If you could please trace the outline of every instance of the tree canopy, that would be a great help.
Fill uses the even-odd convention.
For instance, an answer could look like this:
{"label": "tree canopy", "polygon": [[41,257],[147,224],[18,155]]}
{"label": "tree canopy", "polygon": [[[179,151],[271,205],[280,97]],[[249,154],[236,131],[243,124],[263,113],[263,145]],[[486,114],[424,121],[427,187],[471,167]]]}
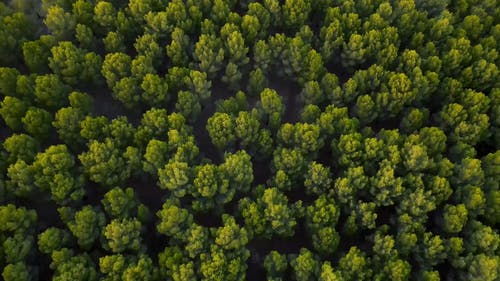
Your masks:
{"label": "tree canopy", "polygon": [[263,280],[322,281],[415,280],[500,281],[500,5],[495,0],[281,0],[14,0],[0,2],[0,272],[2,280],[110,281]]}

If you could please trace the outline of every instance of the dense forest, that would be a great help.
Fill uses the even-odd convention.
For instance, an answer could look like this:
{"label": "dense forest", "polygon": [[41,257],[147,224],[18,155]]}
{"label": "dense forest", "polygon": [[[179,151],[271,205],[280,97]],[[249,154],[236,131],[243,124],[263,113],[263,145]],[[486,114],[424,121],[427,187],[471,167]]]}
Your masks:
{"label": "dense forest", "polygon": [[45,280],[68,281],[242,280],[351,281],[387,280],[450,281],[500,281],[500,5],[498,0],[111,0],[14,0],[0,2],[0,271],[5,281]]}

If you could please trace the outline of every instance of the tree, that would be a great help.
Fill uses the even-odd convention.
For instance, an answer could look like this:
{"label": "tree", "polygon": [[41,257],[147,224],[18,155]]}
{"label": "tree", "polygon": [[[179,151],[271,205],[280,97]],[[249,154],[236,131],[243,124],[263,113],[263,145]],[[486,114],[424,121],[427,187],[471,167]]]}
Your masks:
{"label": "tree", "polygon": [[261,93],[268,85],[268,81],[262,69],[258,67],[257,68],[251,71],[249,75],[249,79],[248,83],[247,90],[249,94],[255,96]]}
{"label": "tree", "polygon": [[32,276],[30,273],[30,268],[23,262],[18,262],[16,263],[11,263],[6,265],[3,270],[2,275],[3,279],[6,281],[18,281],[31,280]]}
{"label": "tree", "polygon": [[107,241],[105,247],[109,248],[114,253],[120,253],[128,250],[133,251],[138,251],[141,246],[141,239],[140,235],[142,226],[140,221],[134,218],[135,219],[114,219],[103,229],[103,233]]}
{"label": "tree", "polygon": [[139,86],[134,78],[129,77],[125,77],[116,82],[112,89],[112,94],[114,99],[120,101],[126,108],[131,109],[138,106],[140,98]]}
{"label": "tree", "polygon": [[91,83],[99,82],[100,76],[97,74],[101,68],[102,62],[102,58],[94,53],[87,53],[82,49],[76,47],[70,42],[64,41],[51,48],[52,57],[49,58],[49,66],[52,71],[61,77],[63,81],[69,85],[75,85],[82,82]]}
{"label": "tree", "polygon": [[212,142],[218,149],[222,150],[230,146],[234,142],[236,137],[235,135],[234,128],[235,128],[233,119],[226,113],[221,113],[217,112],[209,118],[207,122],[206,128],[208,132]]}
{"label": "tree", "polygon": [[[123,78],[127,77],[131,75],[131,64],[132,60],[127,54],[118,52],[116,53],[107,53],[103,62],[101,72],[105,79],[109,88],[113,89],[116,83]],[[105,2],[98,2],[101,3],[107,3]]]}
{"label": "tree", "polygon": [[354,33],[350,36],[348,41],[343,43],[343,47],[341,55],[341,61],[343,66],[352,69],[365,61],[366,51],[363,40],[362,35]]}
{"label": "tree", "polygon": [[411,268],[409,263],[406,261],[400,259],[396,259],[390,261],[384,266],[382,274],[391,280],[399,280],[403,281],[408,279],[409,281]]}
{"label": "tree", "polygon": [[366,256],[366,254],[356,247],[351,247],[346,255],[341,258],[339,262],[339,269],[343,280],[369,280],[372,274],[372,271],[369,266],[370,260]]}
{"label": "tree", "polygon": [[22,160],[29,163],[32,162],[35,156],[40,150],[40,145],[38,141],[32,137],[28,135],[24,134],[13,134],[4,140],[3,147],[9,154],[7,162],[10,163],[14,163],[18,160]]}
{"label": "tree", "polygon": [[271,65],[272,57],[271,48],[266,41],[262,40],[258,40],[254,45],[253,50],[254,51],[253,56],[254,65],[259,68],[265,73],[267,73]]}
{"label": "tree", "polygon": [[144,157],[142,168],[144,171],[152,175],[157,175],[159,169],[163,168],[167,163],[167,158],[169,150],[166,142],[160,141],[156,139],[151,139],[147,145]]}
{"label": "tree", "polygon": [[461,231],[467,221],[467,217],[468,213],[466,208],[464,204],[460,204],[455,206],[451,205],[446,205],[444,208],[443,221],[444,219],[444,231],[451,233],[457,233]]}
{"label": "tree", "polygon": [[107,192],[104,197],[101,202],[107,215],[112,218],[119,219],[125,218],[129,218],[133,216],[137,208],[137,204],[135,195],[133,189],[129,187],[125,189],[115,187]]}
{"label": "tree", "polygon": [[185,119],[182,115],[175,113],[169,115],[165,109],[155,108],[153,107],[145,112],[142,116],[140,124],[135,132],[134,141],[139,147],[144,148],[152,138],[160,139],[164,138],[168,134],[169,128],[176,129],[174,122],[170,122],[169,119],[176,119],[179,127],[184,128]]}
{"label": "tree", "polygon": [[97,40],[91,28],[83,24],[78,23],[76,26],[76,32],[75,36],[81,47],[88,50],[92,50],[95,49],[95,43]]}
{"label": "tree", "polygon": [[221,79],[222,81],[228,85],[229,89],[236,90],[240,90],[240,82],[242,78],[242,74],[238,68],[238,65],[237,65],[232,62],[231,62],[227,64],[225,73]]}
{"label": "tree", "polygon": [[295,280],[300,281],[304,281],[315,280],[318,278],[320,271],[320,264],[317,259],[317,258],[312,252],[305,248],[301,248],[299,255],[295,256],[290,262],[290,266],[292,267]]}
{"label": "tree", "polygon": [[244,227],[240,227],[232,216],[225,214],[222,215],[223,226],[218,228],[215,233],[215,244],[222,248],[225,251],[248,252],[248,251],[245,247],[249,240],[246,229]]}
{"label": "tree", "polygon": [[35,210],[26,209],[25,207],[21,207],[17,208],[14,204],[8,202],[8,204],[0,206],[0,231],[3,233],[29,233],[35,225],[37,218],[37,214]]}
{"label": "tree", "polygon": [[109,280],[109,281],[121,279],[123,273],[131,262],[131,259],[121,254],[115,254],[103,256],[99,258],[99,268],[100,272],[104,275],[103,280]]}
{"label": "tree", "polygon": [[48,9],[46,17],[44,21],[45,24],[51,32],[52,35],[59,41],[65,40],[69,40],[72,38],[76,23],[74,16],[70,13],[66,12],[64,9],[57,5],[53,5]]}
{"label": "tree", "polygon": [[123,150],[119,148],[118,143],[107,137],[103,142],[93,140],[88,143],[88,150],[77,156],[82,164],[85,172],[89,179],[97,183],[103,184],[105,186],[114,186],[120,184],[130,177],[132,173],[136,168],[133,164],[139,165],[141,163],[132,163],[133,157],[140,158],[139,152],[134,153],[134,150],[128,150],[132,154],[127,155]]}
{"label": "tree", "polygon": [[336,249],[339,243],[340,237],[338,232],[334,229],[340,215],[340,211],[333,201],[334,200],[329,199],[324,195],[322,195],[314,201],[313,205],[306,207],[306,226],[311,236],[314,248],[317,252],[325,255],[332,254]]}
{"label": "tree", "polygon": [[363,157],[363,145],[362,138],[361,134],[357,133],[353,133],[349,134],[341,135],[338,143],[332,142],[332,146],[336,145],[338,147],[331,147],[337,150],[339,154],[339,164],[343,166],[350,167],[354,167],[360,165]]}
{"label": "tree", "polygon": [[27,110],[27,105],[21,100],[17,98],[9,96],[6,96],[0,104],[0,114],[7,126],[13,130],[18,131],[22,128],[22,121],[21,121]]}
{"label": "tree", "polygon": [[260,127],[260,122],[257,116],[251,114],[251,112],[245,111],[240,111],[235,121],[235,134],[238,139],[240,143],[243,147],[248,147],[258,142]]}
{"label": "tree", "polygon": [[220,39],[213,35],[201,34],[198,40],[195,44],[195,48],[193,54],[194,59],[199,62],[199,69],[204,72],[207,73],[209,78],[213,78],[222,66],[222,62],[224,59],[224,50],[222,47],[222,43]]}
{"label": "tree", "polygon": [[264,260],[264,268],[266,269],[267,277],[268,279],[272,279],[274,280],[279,278],[283,278],[284,274],[287,269],[288,265],[287,257],[274,250],[267,255],[266,256]]}
{"label": "tree", "polygon": [[236,116],[241,111],[245,111],[247,108],[247,98],[245,93],[241,91],[238,91],[235,96],[231,97],[227,99],[221,100],[216,101],[216,110],[217,112],[226,113],[232,116]]}
{"label": "tree", "polygon": [[32,235],[27,235],[20,233],[16,233],[12,236],[8,237],[3,241],[2,245],[5,262],[12,264],[26,260],[28,256],[32,252],[34,245],[34,240]]}
{"label": "tree", "polygon": [[370,95],[363,95],[357,97],[355,110],[356,114],[356,115],[363,124],[369,124],[374,121],[377,117],[377,113],[375,111],[375,107],[376,105],[374,101]]}
{"label": "tree", "polygon": [[170,44],[166,46],[166,53],[167,55],[174,65],[179,66],[187,66],[189,59],[189,54],[186,49],[190,46],[190,39],[184,30],[178,27],[175,27],[171,35],[172,40]]}
{"label": "tree", "polygon": [[141,88],[143,91],[142,95],[142,99],[151,106],[166,104],[170,100],[170,96],[168,92],[168,85],[165,79],[160,78],[157,74],[146,74],[143,79],[141,84]]}
{"label": "tree", "polygon": [[288,198],[276,188],[268,188],[261,191],[259,195],[255,201],[252,201],[247,198],[240,200],[239,205],[240,210],[245,222],[248,231],[254,235],[269,238],[275,235],[283,237],[288,237],[294,235],[294,229],[297,223],[294,216],[294,212],[288,205]]}
{"label": "tree", "polygon": [[105,1],[99,1],[94,7],[94,14],[93,19],[104,31],[108,31],[110,30],[117,25],[116,23],[117,17],[117,13],[115,8],[114,8],[112,3]]}
{"label": "tree", "polygon": [[320,38],[323,39],[323,43],[320,49],[322,55],[326,62],[330,61],[334,53],[339,50],[342,46],[344,42],[344,35],[341,24],[339,19],[331,19],[333,20],[328,19],[328,21],[321,27],[320,32]]}
{"label": "tree", "polygon": [[48,109],[53,110],[61,108],[67,104],[67,96],[70,92],[70,87],[65,84],[61,80],[58,75],[52,74],[47,74],[45,75],[41,75],[36,77],[35,82],[35,87],[34,92],[37,100],[40,104]]}
{"label": "tree", "polygon": [[181,114],[188,120],[192,121],[192,122],[196,121],[198,117],[201,112],[201,106],[200,102],[196,96],[192,92],[188,91],[179,91],[178,93],[176,105],[175,106],[177,111]]}
{"label": "tree", "polygon": [[410,171],[413,172],[420,172],[430,167],[432,163],[428,156],[426,146],[412,143],[408,141],[406,141],[402,150],[403,165]]}
{"label": "tree", "polygon": [[96,271],[94,265],[89,256],[85,255],[80,255],[78,256],[74,256],[62,261],[56,268],[54,274],[53,280],[57,281],[74,280],[82,281],[84,280],[93,281],[98,280],[98,276]]}
{"label": "tree", "polygon": [[201,102],[207,101],[211,97],[211,92],[210,90],[212,83],[207,77],[207,73],[195,70],[191,70],[184,78],[183,81],[184,83],[192,93],[195,93],[200,101]]}
{"label": "tree", "polygon": [[332,181],[331,178],[331,173],[329,169],[320,163],[314,161],[309,164],[307,173],[305,177],[304,184],[306,191],[311,194],[319,195],[324,194],[330,189]]}
{"label": "tree", "polygon": [[26,132],[36,137],[41,140],[45,140],[49,135],[51,128],[52,119],[51,113],[43,109],[34,107],[30,107],[26,112],[25,116],[21,119],[24,128]]}
{"label": "tree", "polygon": [[400,127],[406,132],[408,133],[412,133],[424,127],[424,126],[427,122],[429,117],[429,111],[425,109],[422,110],[418,108],[411,108],[403,118],[400,123]]}
{"label": "tree", "polygon": [[251,157],[244,150],[240,150],[235,153],[226,153],[224,156],[224,161],[219,167],[220,170],[225,176],[229,181],[229,186],[233,187],[236,191],[241,192],[246,192],[250,189],[254,179],[253,169],[253,165],[251,161]]}
{"label": "tree", "polygon": [[306,163],[303,154],[297,149],[293,149],[281,148],[274,151],[273,160],[272,165],[273,163],[274,170],[278,171],[279,170],[285,171],[287,175],[289,175],[294,182],[303,177],[303,173],[306,167]]}
{"label": "tree", "polygon": [[[248,44],[252,42],[255,42],[258,35],[262,35],[261,26],[260,21],[259,23],[259,18],[253,15],[252,15],[247,14],[242,17],[241,28],[242,34],[243,34],[245,38],[245,42]],[[259,7],[264,8],[260,5],[259,3]],[[248,13],[250,12],[249,10]]]}
{"label": "tree", "polygon": [[18,70],[16,68],[0,67],[0,93],[4,95],[5,96],[15,96],[16,94],[16,84],[17,78],[20,74]]}
{"label": "tree", "polygon": [[117,32],[111,31],[107,33],[107,35],[102,40],[104,44],[104,47],[107,53],[125,53],[126,51],[126,46],[124,42],[124,38],[122,34]]}
{"label": "tree", "polygon": [[283,23],[285,27],[291,30],[295,30],[305,24],[309,17],[309,13],[310,13],[312,9],[310,1],[304,0],[286,0],[282,7],[283,19]]}
{"label": "tree", "polygon": [[22,44],[22,49],[24,61],[29,68],[32,72],[41,73],[45,73],[49,70],[48,65],[48,59],[50,56],[50,50],[56,43],[56,38],[52,35],[42,35],[39,39],[32,41],[27,41]]}
{"label": "tree", "polygon": [[186,241],[187,239],[187,243],[185,249],[189,257],[192,258],[198,257],[202,253],[208,251],[210,242],[209,241],[209,232],[207,228],[194,224],[193,224],[188,231]]}
{"label": "tree", "polygon": [[159,185],[161,188],[171,190],[176,197],[184,197],[189,189],[192,177],[192,172],[190,168],[187,163],[183,162],[169,162],[162,168],[158,169]]}
{"label": "tree", "polygon": [[445,249],[443,241],[439,235],[434,235],[430,232],[426,232],[423,236],[422,244],[420,244],[419,254],[416,259],[421,259],[422,264],[425,264],[430,266],[434,266],[438,264],[443,261],[446,257]]}
{"label": "tree", "polygon": [[324,262],[322,266],[321,267],[321,273],[319,277],[319,280],[322,281],[334,281],[341,280],[340,274],[338,271],[334,271],[329,262]]}
{"label": "tree", "polygon": [[499,261],[498,257],[494,257],[483,254],[474,255],[467,267],[467,270],[463,276],[462,274],[462,280],[472,280],[476,281],[483,280],[492,281],[498,278]]}
{"label": "tree", "polygon": [[94,11],[92,3],[88,2],[84,0],[78,0],[73,3],[72,4],[72,11],[77,23],[84,24],[90,27],[94,27],[93,16]]}
{"label": "tree", "polygon": [[74,218],[67,223],[68,228],[71,232],[77,239],[78,244],[83,250],[87,250],[91,249],[99,236],[100,236],[102,228],[105,226],[105,216],[98,208],[87,205],[85,206],[74,214]]}
{"label": "tree", "polygon": [[221,249],[213,245],[208,253],[203,253],[199,256],[201,261],[200,268],[200,272],[204,280],[209,280],[213,281],[218,280],[243,280],[245,277],[245,272],[247,268],[246,261],[249,255],[250,254],[239,254],[233,255],[227,254]]}
{"label": "tree", "polygon": [[38,248],[41,252],[45,254],[50,255],[55,251],[59,250],[65,247],[69,246],[71,239],[70,233],[64,229],[54,227],[50,227],[45,230],[38,235]]}
{"label": "tree", "polygon": [[162,60],[164,56],[163,51],[158,44],[156,36],[151,34],[144,34],[136,39],[135,44],[134,42],[134,47],[139,55],[147,57],[152,59],[155,65],[159,65]]}
{"label": "tree", "polygon": [[96,140],[103,141],[107,132],[108,120],[106,117],[102,116],[97,117],[85,116],[85,118],[80,121],[80,133],[81,137],[87,140]]}
{"label": "tree", "polygon": [[158,211],[156,215],[159,217],[160,221],[157,227],[158,232],[165,235],[178,239],[182,241],[186,239],[186,235],[185,235],[193,221],[193,217],[188,210],[181,207],[179,199],[171,198],[166,200],[162,207],[162,209]]}
{"label": "tree", "polygon": [[49,147],[42,153],[37,154],[33,163],[34,179],[34,184],[42,190],[45,191],[50,191],[52,199],[60,204],[66,204],[71,201],[78,201],[84,196],[85,192],[83,187],[84,183],[84,178],[78,172],[74,158],[65,145],[54,145]]}
{"label": "tree", "polygon": [[84,114],[80,109],[72,107],[65,107],[57,111],[54,120],[51,125],[56,129],[58,136],[64,143],[72,148],[78,148],[83,145],[84,141],[80,134],[80,122],[85,118]]}
{"label": "tree", "polygon": [[316,81],[309,81],[307,82],[306,82],[301,92],[301,97],[303,101],[306,105],[313,104],[319,104],[323,102],[324,98],[324,96],[319,83]]}
{"label": "tree", "polygon": [[468,226],[468,229],[465,229],[466,234],[465,247],[467,251],[472,253],[474,252],[478,253],[493,254],[500,246],[500,236],[493,228],[478,221],[472,220]]}
{"label": "tree", "polygon": [[266,117],[265,119],[267,124],[271,130],[278,128],[281,123],[285,109],[281,98],[276,91],[268,88],[265,88],[260,94],[260,105]]}
{"label": "tree", "polygon": [[193,209],[200,211],[205,211],[226,203],[232,200],[235,192],[235,189],[229,186],[229,181],[226,177],[226,175],[221,172],[218,166],[211,164],[206,164],[197,168],[196,176],[193,181],[193,195],[195,196],[195,200],[193,203]]}
{"label": "tree", "polygon": [[153,261],[147,255],[141,254],[143,255],[139,255],[137,261],[128,266],[123,273],[120,279],[126,281],[141,280],[156,280],[158,277],[157,268],[153,265]]}
{"label": "tree", "polygon": [[8,180],[6,180],[5,187],[7,194],[10,193],[20,197],[28,197],[32,195],[35,188],[34,181],[34,175],[33,166],[28,164],[22,160],[17,160],[16,162],[8,166],[7,171],[7,176]]}
{"label": "tree", "polygon": [[1,35],[4,39],[0,45],[0,49],[3,54],[12,54],[9,56],[3,56],[0,61],[5,65],[15,63],[20,56],[20,47],[24,41],[32,40],[35,32],[34,24],[30,17],[20,12],[13,12],[4,5],[2,7],[2,15],[0,21],[0,26],[2,26],[2,30]]}

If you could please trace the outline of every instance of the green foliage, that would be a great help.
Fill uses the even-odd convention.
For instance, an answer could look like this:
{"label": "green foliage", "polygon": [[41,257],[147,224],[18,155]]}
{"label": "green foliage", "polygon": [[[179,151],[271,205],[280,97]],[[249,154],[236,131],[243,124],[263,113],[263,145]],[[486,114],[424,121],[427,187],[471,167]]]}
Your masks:
{"label": "green foliage", "polygon": [[306,226],[312,236],[313,246],[316,251],[322,254],[330,254],[334,253],[339,243],[340,237],[338,233],[335,229],[335,226],[338,220],[339,214],[338,207],[326,197],[322,195],[311,205],[306,208]]}
{"label": "green foliage", "polygon": [[414,280],[499,280],[500,268],[500,133],[499,8],[496,1],[384,0],[266,0],[262,1],[210,0],[97,0],[13,0],[0,2],[0,264],[4,280],[174,280]]}
{"label": "green foliage", "polygon": [[34,138],[28,135],[24,134],[14,134],[9,137],[3,142],[3,147],[9,154],[8,163],[14,163],[18,160],[22,160],[29,163],[32,162],[36,155],[40,149],[40,145],[38,141]]}
{"label": "green foliage", "polygon": [[82,256],[75,256],[63,261],[61,264],[59,264],[55,270],[53,280],[61,281],[70,280],[78,280],[80,281],[87,280],[91,281],[98,280],[97,271],[96,273],[95,267],[89,257],[80,255]]}
{"label": "green foliage", "polygon": [[157,215],[160,219],[160,223],[156,226],[159,233],[176,238],[181,240],[185,239],[185,232],[187,232],[190,225],[192,224],[193,218],[189,211],[181,207],[179,200],[175,199],[169,199],[163,204],[162,209],[157,212]]}
{"label": "green foliage", "polygon": [[90,249],[94,244],[96,240],[100,235],[101,231],[105,224],[105,217],[103,213],[95,207],[89,206],[84,206],[82,209],[76,212],[73,219],[67,223],[68,228],[71,232],[77,239],[78,245],[83,249]]}
{"label": "green foliage", "polygon": [[313,280],[317,278],[319,274],[320,269],[320,265],[316,258],[312,252],[305,248],[301,248],[300,253],[290,261],[290,265],[293,270],[293,275],[294,273],[295,280],[305,281],[309,280]]}
{"label": "green foliage", "polygon": [[49,8],[44,22],[47,27],[58,41],[65,40],[69,40],[73,35],[74,30],[76,23],[74,16],[70,13],[66,12],[63,8],[57,5],[54,5]]}
{"label": "green foliage", "polygon": [[101,201],[105,211],[110,217],[119,219],[120,218],[128,218],[132,216],[134,211],[137,206],[134,191],[133,189],[129,187],[125,189],[123,189],[116,187],[106,193]]}
{"label": "green foliage", "polygon": [[24,128],[26,132],[40,139],[41,140],[45,140],[49,135],[51,127],[52,118],[51,113],[43,109],[32,107],[30,107],[26,112],[25,116],[21,119]]}
{"label": "green foliage", "polygon": [[107,137],[104,142],[101,142],[94,140],[88,143],[88,150],[79,155],[78,158],[82,164],[85,172],[89,177],[89,179],[97,183],[103,184],[105,186],[113,186],[123,182],[130,177],[136,165],[140,165],[140,163],[131,162],[135,159],[133,157],[141,157],[137,155],[138,151],[134,151],[133,147],[127,147],[126,151],[124,151],[119,147],[117,142]]}
{"label": "green foliage", "polygon": [[276,188],[267,188],[261,192],[260,196],[255,201],[251,201],[247,198],[241,200],[239,206],[240,204],[241,213],[244,219],[249,232],[255,235],[269,238],[275,235],[285,237],[293,235],[295,227],[297,223],[294,216],[294,210],[288,204],[287,197]]}
{"label": "green foliage", "polygon": [[141,245],[140,231],[141,233],[141,223],[136,219],[113,219],[109,224],[104,227],[103,232],[104,235],[107,240],[105,247],[108,247],[114,253],[118,253],[123,252],[128,250],[133,251],[138,251]]}
{"label": "green foliage", "polygon": [[60,250],[64,247],[69,245],[70,239],[71,238],[69,232],[63,229],[52,227],[47,229],[38,235],[38,247],[41,252],[49,255],[55,251]]}
{"label": "green foliage", "polygon": [[[105,79],[109,88],[113,88],[118,81],[125,77],[130,76],[131,62],[131,58],[124,53],[117,52],[115,53],[108,53],[105,57],[102,66],[101,72]],[[99,3],[105,3],[104,1]]]}
{"label": "green foliage", "polygon": [[37,187],[44,191],[50,191],[52,199],[59,204],[66,204],[71,201],[78,201],[84,196],[85,192],[83,187],[84,183],[84,179],[77,169],[74,157],[65,145],[54,145],[49,147],[42,153],[37,154],[33,163],[34,183]]}
{"label": "green foliage", "polygon": [[94,53],[87,53],[82,49],[76,47],[70,42],[60,42],[58,45],[51,48],[52,57],[49,58],[49,66],[52,71],[60,76],[66,84],[75,85],[78,83],[96,83],[100,81],[100,75],[98,74],[102,64],[102,58]]}
{"label": "green foliage", "polygon": [[21,100],[17,98],[9,96],[6,96],[0,104],[0,113],[6,125],[11,129],[17,131],[21,129],[22,125],[22,121],[21,121],[25,114],[27,110],[27,105]]}
{"label": "green foliage", "polygon": [[189,188],[190,179],[192,178],[192,172],[190,168],[187,163],[183,162],[171,162],[166,164],[163,168],[158,168],[159,186],[162,188],[172,191],[174,195],[178,197],[182,197],[186,195],[186,193]]}
{"label": "green foliage", "polygon": [[29,267],[26,264],[22,262],[16,262],[18,263],[11,264],[7,264],[4,268],[2,274],[3,279],[7,281],[20,281],[31,280],[32,277],[29,271]]}
{"label": "green foliage", "polygon": [[213,144],[219,149],[222,150],[227,147],[231,145],[235,140],[236,136],[234,130],[233,120],[228,114],[224,113],[218,113],[218,112],[208,119],[207,123],[206,128],[209,134]]}
{"label": "green foliage", "polygon": [[45,107],[52,110],[57,109],[67,104],[67,95],[69,94],[70,88],[62,82],[60,77],[54,74],[48,74],[46,75],[41,75],[36,77],[34,93],[38,102]]}
{"label": "green foliage", "polygon": [[199,62],[199,69],[202,71],[207,73],[211,79],[220,69],[222,65],[222,61],[224,60],[224,51],[222,47],[222,43],[220,39],[213,35],[201,34],[196,43],[195,48],[193,54],[194,59]]}

